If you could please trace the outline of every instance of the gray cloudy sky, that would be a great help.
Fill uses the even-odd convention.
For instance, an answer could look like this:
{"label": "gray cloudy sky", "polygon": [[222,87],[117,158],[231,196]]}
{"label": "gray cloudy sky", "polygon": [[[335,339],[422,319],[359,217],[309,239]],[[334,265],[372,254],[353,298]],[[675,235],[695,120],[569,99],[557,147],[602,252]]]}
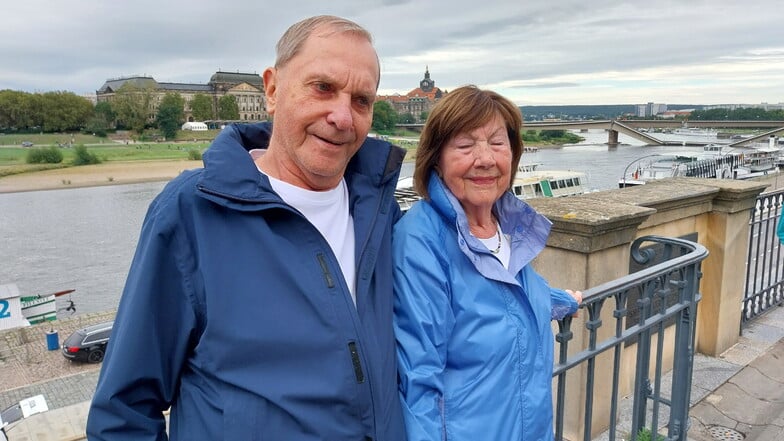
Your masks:
{"label": "gray cloudy sky", "polygon": [[206,83],[216,70],[260,73],[274,61],[274,44],[288,25],[313,14],[336,14],[355,20],[373,32],[382,66],[381,94],[404,93],[417,86],[427,65],[437,86],[447,90],[469,83],[496,90],[520,104],[631,104],[649,102],[693,104],[784,102],[784,8],[779,0],[693,0],[621,1],[599,0],[562,1],[522,0],[503,1],[483,0],[394,0],[270,1],[248,0],[133,0],[128,2],[100,0],[23,0],[4,7],[0,18],[0,89],[35,91],[66,90],[80,94],[96,91],[106,79],[144,73],[161,82]]}

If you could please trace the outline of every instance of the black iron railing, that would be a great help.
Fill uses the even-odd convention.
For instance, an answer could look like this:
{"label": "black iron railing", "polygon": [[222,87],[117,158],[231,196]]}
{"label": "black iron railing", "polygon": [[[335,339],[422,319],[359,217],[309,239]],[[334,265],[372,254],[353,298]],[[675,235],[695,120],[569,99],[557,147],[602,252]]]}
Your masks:
{"label": "black iron railing", "polygon": [[744,296],[742,306],[741,328],[749,321],[773,307],[784,303],[784,261],[781,243],[776,233],[777,226],[782,212],[782,205],[784,201],[784,190],[760,195],[750,213],[750,229],[748,253],[746,265],[746,275]]}
{"label": "black iron railing", "polygon": [[[650,265],[639,271],[585,291],[580,313],[584,315],[584,329],[574,330],[585,333],[587,343],[570,356],[570,342],[574,337],[571,316],[559,321],[559,331],[556,335],[558,353],[553,375],[556,380],[555,428],[556,441],[564,439],[566,405],[575,391],[585,391],[582,406],[583,418],[572,419],[582,421],[583,440],[590,440],[593,429],[593,410],[597,404],[594,399],[597,374],[597,359],[602,353],[612,354],[612,371],[609,421],[598,423],[607,428],[610,441],[616,440],[619,424],[618,418],[621,396],[622,352],[632,350],[635,346],[626,347],[627,341],[636,341],[636,360],[633,375],[631,419],[623,438],[635,440],[645,431],[653,439],[686,441],[694,349],[696,312],[699,295],[700,264],[708,255],[707,249],[699,244],[681,239],[647,236],[635,240],[631,247],[631,256],[637,263]],[[599,331],[603,325],[602,307],[612,307],[613,329],[609,338],[600,339]],[[662,379],[668,367],[663,361],[663,353],[671,348],[673,352],[671,376],[672,380],[670,388],[663,386]],[[640,308],[637,322],[631,326],[626,323],[630,308]],[[584,383],[567,385],[567,373],[578,371],[582,374],[571,377],[585,379]],[[674,332],[664,332],[668,326],[674,326]],[[669,406],[669,413],[660,408],[662,404]],[[666,439],[659,434],[659,429],[666,433]],[[675,294],[675,301],[665,301]],[[602,379],[609,373],[602,372]],[[669,421],[663,421],[668,413]]]}

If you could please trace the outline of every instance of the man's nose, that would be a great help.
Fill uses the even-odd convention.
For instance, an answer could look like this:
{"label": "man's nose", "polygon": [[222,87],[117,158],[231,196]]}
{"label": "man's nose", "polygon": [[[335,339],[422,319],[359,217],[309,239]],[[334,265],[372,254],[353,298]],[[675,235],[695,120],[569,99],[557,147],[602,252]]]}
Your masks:
{"label": "man's nose", "polygon": [[333,103],[333,107],[327,117],[329,123],[333,124],[340,130],[347,130],[351,128],[353,123],[353,119],[351,109],[351,101],[350,97],[342,97],[342,96]]}

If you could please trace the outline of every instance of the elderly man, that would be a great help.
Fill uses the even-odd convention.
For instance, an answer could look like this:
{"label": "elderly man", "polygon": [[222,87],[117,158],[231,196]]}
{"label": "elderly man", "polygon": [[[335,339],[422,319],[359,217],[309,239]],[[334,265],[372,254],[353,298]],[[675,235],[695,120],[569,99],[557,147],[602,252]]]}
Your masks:
{"label": "elderly man", "polygon": [[321,15],[292,25],[278,42],[276,64],[263,73],[271,124],[229,126],[217,137],[204,156],[205,168],[184,173],[165,187],[149,209],[118,311],[108,351],[89,415],[87,431],[90,440],[166,440],[164,411],[171,407],[169,436],[173,440],[404,440],[404,431],[396,383],[395,339],[392,332],[391,229],[400,212],[393,195],[404,151],[383,142],[365,138],[370,128],[380,69],[370,34],[352,21]]}

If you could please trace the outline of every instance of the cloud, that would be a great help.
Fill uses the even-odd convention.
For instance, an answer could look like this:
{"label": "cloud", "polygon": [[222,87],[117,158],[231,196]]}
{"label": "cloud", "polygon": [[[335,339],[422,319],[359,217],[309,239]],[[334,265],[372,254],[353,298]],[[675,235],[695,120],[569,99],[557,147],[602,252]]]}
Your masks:
{"label": "cloud", "polygon": [[400,0],[336,0],[327,4],[311,0],[274,4],[245,0],[230,0],[221,4],[202,0],[138,1],[125,3],[85,0],[70,3],[47,0],[28,0],[5,10],[0,20],[0,88],[34,91],[69,90],[79,93],[97,90],[107,78],[146,73],[159,81],[205,83],[216,70],[260,72],[274,61],[274,44],[289,24],[311,15],[324,13],[345,16],[367,27],[373,33],[383,70],[379,93],[404,93],[417,86],[427,65],[437,86],[448,90],[465,83],[494,88],[522,104],[587,104],[691,101],[694,105],[727,102],[784,102],[784,78],[779,78],[784,57],[784,33],[777,0],[758,0],[751,3],[722,0],[637,2],[623,3],[612,0],[543,2],[443,0],[428,2]]}

